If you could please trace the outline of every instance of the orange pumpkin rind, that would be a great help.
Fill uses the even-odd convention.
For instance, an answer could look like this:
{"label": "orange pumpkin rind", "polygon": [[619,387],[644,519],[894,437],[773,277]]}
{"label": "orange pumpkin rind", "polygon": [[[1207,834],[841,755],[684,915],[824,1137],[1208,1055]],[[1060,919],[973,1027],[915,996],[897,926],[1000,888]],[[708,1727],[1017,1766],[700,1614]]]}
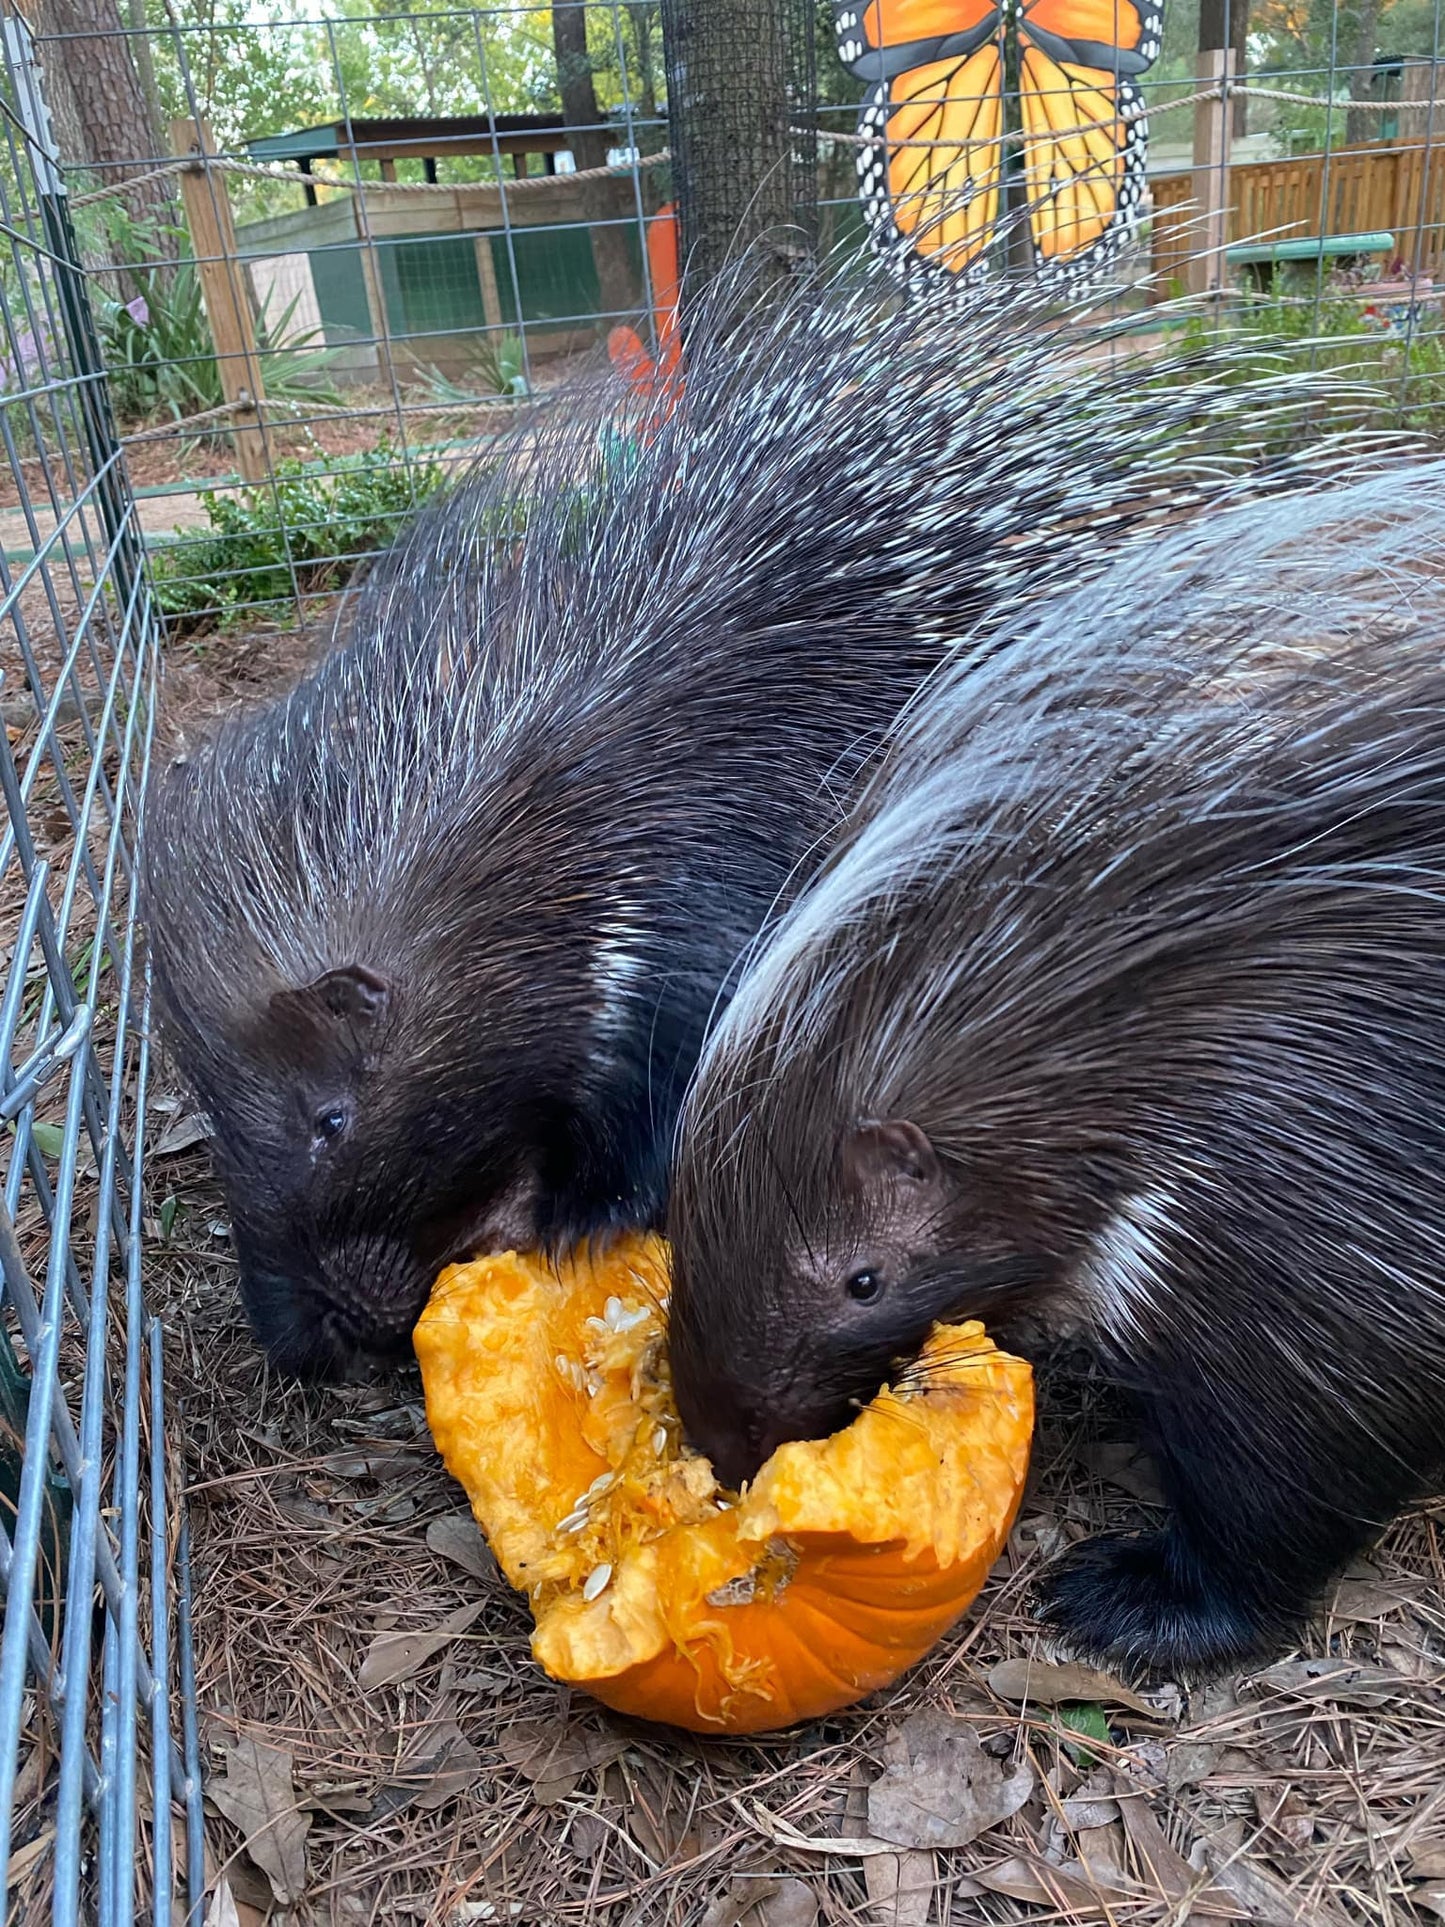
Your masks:
{"label": "orange pumpkin rind", "polygon": [[687,1451],[669,1391],[665,1344],[667,1253],[661,1239],[632,1237],[595,1262],[580,1257],[556,1267],[515,1253],[448,1268],[415,1331],[432,1434],[448,1468],[463,1486],[509,1582],[528,1595],[536,1624],[532,1651],[545,1670],[620,1711],[704,1732],[756,1733],[829,1713],[891,1682],[926,1653],[974,1601],[1013,1523],[1026,1476],[1034,1410],[1029,1366],[997,1349],[977,1323],[936,1328],[906,1386],[883,1390],[847,1429],[826,1440],[781,1446],[741,1496],[721,1491],[706,1460]]}

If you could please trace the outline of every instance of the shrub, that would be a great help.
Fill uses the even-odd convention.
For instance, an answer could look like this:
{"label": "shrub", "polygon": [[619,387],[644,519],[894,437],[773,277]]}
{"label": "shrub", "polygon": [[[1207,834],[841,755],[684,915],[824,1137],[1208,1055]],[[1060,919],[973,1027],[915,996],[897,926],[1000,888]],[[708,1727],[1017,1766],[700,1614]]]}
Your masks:
{"label": "shrub", "polygon": [[[1338,406],[1330,409],[1331,428],[1353,427],[1373,432],[1408,431],[1438,440],[1445,432],[1445,336],[1436,311],[1426,307],[1424,320],[1412,335],[1387,333],[1367,308],[1365,288],[1357,298],[1324,292],[1323,298],[1277,296],[1252,302],[1228,318],[1237,351],[1234,373],[1241,382],[1267,371],[1297,366],[1301,370],[1330,371],[1373,388],[1372,395],[1360,394],[1350,422]],[[1207,322],[1197,319],[1183,329],[1173,345],[1180,353],[1201,346],[1216,333]],[[1314,429],[1304,414],[1294,427],[1275,433],[1283,442],[1270,453],[1292,452],[1309,441]],[[1252,425],[1242,418],[1241,433],[1248,433]]]}
{"label": "shrub", "polygon": [[444,477],[437,463],[411,461],[384,439],[374,449],[321,466],[292,460],[278,463],[270,482],[232,492],[209,491],[200,496],[210,525],[209,534],[182,538],[153,557],[152,578],[160,608],[183,634],[214,626],[232,627],[241,614],[293,602],[298,592],[320,592],[343,585],[363,561],[390,545],[413,510],[438,490]]}

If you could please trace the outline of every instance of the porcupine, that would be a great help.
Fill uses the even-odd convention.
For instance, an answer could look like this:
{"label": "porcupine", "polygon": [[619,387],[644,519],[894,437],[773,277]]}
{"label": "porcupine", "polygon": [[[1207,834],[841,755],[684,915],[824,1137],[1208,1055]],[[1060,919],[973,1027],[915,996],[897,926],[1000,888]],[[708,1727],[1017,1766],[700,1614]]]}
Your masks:
{"label": "porcupine", "polygon": [[767,934],[706,1044],[682,1113],[672,1207],[672,1380],[689,1436],[736,1483],[785,1439],[826,1435],[912,1359],[934,1320],[979,1316],[1002,1338],[1027,1327],[1086,1340],[1136,1413],[1168,1501],[1158,1530],[1088,1539],[1045,1574],[1041,1608],[1076,1652],[1143,1671],[1201,1675],[1291,1635],[1336,1571],[1445,1469],[1445,587],[1429,570],[1445,530],[1445,462],[1209,518],[1029,613],[1013,643],[965,681],[945,669],[910,709],[822,870]]}
{"label": "porcupine", "polygon": [[[947,307],[889,304],[891,284],[869,271],[801,291],[742,336],[698,312],[689,327],[682,398],[665,422],[650,401],[559,407],[421,522],[353,604],[341,646],[280,702],[229,721],[158,783],[147,804],[146,896],[158,1016],[182,1072],[210,1119],[252,1326],[280,1366],[318,1375],[343,1371],[363,1353],[401,1352],[439,1266],[470,1251],[566,1242],[660,1217],[675,1111],[727,970],[887,722],[946,648],[1047,578],[1086,573],[1106,548],[1229,486],[1226,442],[1253,413],[1264,425],[1320,392],[1283,374],[1234,387],[1228,362],[1084,365],[1088,331],[1027,295],[980,290]],[[631,458],[616,459],[598,428],[621,424]]]}

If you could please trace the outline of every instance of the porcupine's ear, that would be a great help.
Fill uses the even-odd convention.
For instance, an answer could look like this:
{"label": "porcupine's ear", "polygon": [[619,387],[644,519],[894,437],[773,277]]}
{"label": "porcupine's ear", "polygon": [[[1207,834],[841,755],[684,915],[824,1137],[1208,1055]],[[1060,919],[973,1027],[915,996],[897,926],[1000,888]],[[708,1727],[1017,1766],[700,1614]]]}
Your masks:
{"label": "porcupine's ear", "polygon": [[329,970],[301,988],[279,990],[270,998],[272,1014],[284,1022],[315,1025],[327,1016],[341,1020],[357,1030],[372,1026],[386,1014],[392,1000],[392,987],[388,979],[364,966],[355,964]]}
{"label": "porcupine's ear", "polygon": [[848,1184],[864,1194],[894,1187],[932,1187],[941,1180],[941,1167],[933,1145],[924,1131],[910,1120],[897,1120],[863,1122],[851,1129],[842,1147],[842,1172]]}

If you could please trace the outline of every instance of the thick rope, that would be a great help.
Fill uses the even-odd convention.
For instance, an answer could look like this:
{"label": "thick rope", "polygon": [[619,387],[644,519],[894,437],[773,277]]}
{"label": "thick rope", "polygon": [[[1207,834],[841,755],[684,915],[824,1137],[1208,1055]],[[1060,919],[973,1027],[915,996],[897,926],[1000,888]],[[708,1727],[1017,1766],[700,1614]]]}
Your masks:
{"label": "thick rope", "polygon": [[[1344,111],[1359,109],[1379,113],[1398,112],[1401,107],[1429,107],[1429,102],[1333,100],[1299,92],[1255,86],[1241,80],[1231,79],[1161,103],[1145,104],[1144,111],[1148,118],[1211,101],[1230,100],[1241,96],[1317,106]],[[976,141],[935,138],[894,139],[877,132],[866,134],[831,130],[791,128],[795,136],[860,147],[886,146],[890,150],[946,148],[961,153],[1010,145],[1021,145],[1050,137],[1051,129],[1036,134],[1025,130],[1008,131]],[[1118,126],[1120,114],[1092,122],[1071,124],[1067,131],[1069,137]]]}
{"label": "thick rope", "polygon": [[608,179],[621,179],[669,160],[670,152],[666,147],[655,154],[641,157],[635,161],[553,175],[524,176],[514,179],[443,184],[382,181],[355,181],[310,174],[296,168],[255,164],[215,155],[197,155],[178,158],[125,180],[71,198],[70,206],[78,208],[130,193],[146,183],[177,173],[196,169],[223,172],[254,179],[345,190],[349,192],[424,195],[451,194],[476,188],[489,188],[511,194]]}
{"label": "thick rope", "polygon": [[[671,160],[670,148],[629,162],[566,173],[449,184],[350,180],[310,174],[289,166],[250,163],[223,156],[199,155],[177,158],[122,181],[71,198],[72,207],[82,207],[129,193],[150,182],[193,168],[212,169],[246,178],[370,194],[446,195],[481,187],[506,193],[535,192],[606,179],[621,179]],[[1342,110],[1383,114],[1431,107],[1432,102],[1338,100],[1291,90],[1259,86],[1242,80],[1229,79],[1190,94],[1145,107],[1150,118],[1215,100],[1243,97]],[[890,149],[948,149],[956,152],[1023,143],[1040,137],[1019,129],[976,142],[932,138],[890,139],[883,133],[863,134],[818,128],[790,128],[795,137],[861,147],[885,145]],[[1115,127],[1118,115],[1069,127],[1070,136]]]}

